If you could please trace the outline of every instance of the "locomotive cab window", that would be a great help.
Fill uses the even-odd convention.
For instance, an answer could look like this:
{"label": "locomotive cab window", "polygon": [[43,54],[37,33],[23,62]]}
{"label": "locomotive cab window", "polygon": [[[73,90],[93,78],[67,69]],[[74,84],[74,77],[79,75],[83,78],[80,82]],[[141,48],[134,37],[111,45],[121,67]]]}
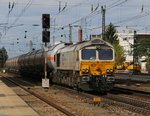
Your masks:
{"label": "locomotive cab window", "polygon": [[94,49],[83,49],[81,52],[81,56],[83,60],[95,60],[96,58],[96,50]]}
{"label": "locomotive cab window", "polygon": [[102,60],[112,60],[113,58],[113,53],[112,49],[101,49],[97,51],[99,52],[99,59]]}

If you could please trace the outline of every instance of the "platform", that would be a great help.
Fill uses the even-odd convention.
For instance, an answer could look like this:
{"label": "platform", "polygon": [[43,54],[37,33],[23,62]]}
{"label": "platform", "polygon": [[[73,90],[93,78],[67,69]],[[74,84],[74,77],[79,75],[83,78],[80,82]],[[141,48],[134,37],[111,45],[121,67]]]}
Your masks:
{"label": "platform", "polygon": [[15,92],[4,83],[1,79],[2,78],[0,75],[0,116],[39,116],[36,112],[25,103]]}

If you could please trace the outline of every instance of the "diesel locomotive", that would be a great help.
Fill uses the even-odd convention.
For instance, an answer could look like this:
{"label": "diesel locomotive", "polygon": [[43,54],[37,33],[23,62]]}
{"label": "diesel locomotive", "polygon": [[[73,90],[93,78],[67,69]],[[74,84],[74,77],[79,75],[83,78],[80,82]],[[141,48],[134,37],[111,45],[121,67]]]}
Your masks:
{"label": "diesel locomotive", "polygon": [[[114,51],[113,46],[101,39],[92,39],[94,40],[83,41],[79,43],[73,44],[69,44],[62,42],[59,43],[48,48],[47,55],[47,61],[48,59],[47,66],[48,78],[53,82],[71,87],[77,87],[80,89],[87,91],[91,91],[106,92],[113,88],[114,76],[114,63],[115,65]],[[41,76],[41,79],[44,72],[44,53],[43,49],[39,49],[16,57],[15,58],[11,58],[6,61],[6,68],[11,71],[16,72],[18,72],[23,75],[28,74],[32,75]]]}

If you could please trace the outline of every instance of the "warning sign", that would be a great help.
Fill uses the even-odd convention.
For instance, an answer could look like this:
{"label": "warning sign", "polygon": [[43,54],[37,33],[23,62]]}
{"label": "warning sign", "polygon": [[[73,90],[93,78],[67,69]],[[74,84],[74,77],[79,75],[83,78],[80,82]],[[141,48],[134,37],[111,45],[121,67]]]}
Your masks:
{"label": "warning sign", "polygon": [[42,87],[45,87],[49,88],[49,79],[42,79]]}

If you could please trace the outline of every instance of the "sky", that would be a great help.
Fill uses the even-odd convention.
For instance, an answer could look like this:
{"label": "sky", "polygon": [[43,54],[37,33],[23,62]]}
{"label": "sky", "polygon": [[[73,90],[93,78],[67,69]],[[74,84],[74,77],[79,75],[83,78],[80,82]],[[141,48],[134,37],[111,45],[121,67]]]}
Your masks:
{"label": "sky", "polygon": [[33,48],[38,49],[42,48],[43,43],[42,42],[42,14],[50,14],[50,25],[51,23],[50,34],[51,36],[49,45],[53,45],[53,43],[58,41],[62,41],[69,42],[69,23],[72,27],[72,34],[73,42],[77,42],[77,32],[80,26],[83,30],[83,39],[88,41],[90,34],[101,34],[102,26],[102,20],[101,5],[106,9],[106,15],[105,20],[106,26],[110,24],[110,22],[114,24],[118,32],[132,32],[135,30],[139,33],[150,33],[150,1],[148,0],[0,0],[0,48],[5,47],[8,53],[9,58],[13,57],[29,52]]}

